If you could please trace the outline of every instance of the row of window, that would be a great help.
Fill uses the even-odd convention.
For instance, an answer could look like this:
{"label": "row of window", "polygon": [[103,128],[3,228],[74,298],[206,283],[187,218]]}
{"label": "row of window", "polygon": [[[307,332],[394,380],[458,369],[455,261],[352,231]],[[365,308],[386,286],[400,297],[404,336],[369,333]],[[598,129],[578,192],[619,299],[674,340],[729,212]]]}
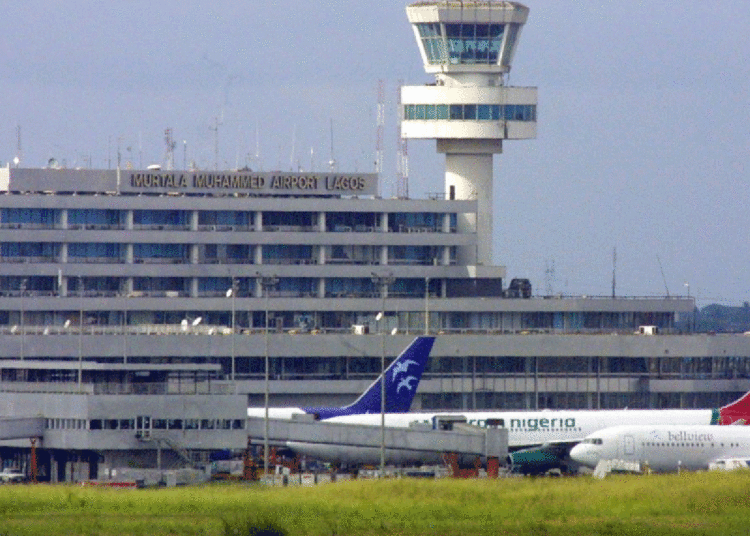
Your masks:
{"label": "row of window", "polygon": [[617,392],[588,393],[576,392],[487,392],[480,391],[473,393],[457,393],[453,392],[435,393],[425,393],[421,395],[422,410],[479,410],[503,408],[532,410],[539,409],[619,409],[625,407],[647,409],[686,408],[702,408],[719,407],[739,398],[745,393],[723,392],[719,391],[679,393]]}
{"label": "row of window", "polygon": [[[245,428],[245,421],[242,419],[182,419],[150,418],[150,430],[241,430]],[[89,424],[89,430],[136,430],[136,419],[90,419]],[[143,426],[143,421],[139,430],[149,429],[148,426]],[[138,421],[142,421],[142,417]]]}
{"label": "row of window", "polygon": [[[266,264],[318,264],[317,248],[310,245],[271,245],[257,246],[245,244],[232,244],[226,245],[206,244],[197,246],[197,264],[255,264],[255,247],[261,247],[261,263]],[[45,242],[2,242],[0,246],[0,263],[3,258],[18,262],[51,262],[59,260],[61,243]],[[123,262],[128,245],[119,243],[67,243],[68,262]],[[135,243],[132,247],[133,262],[163,261],[185,263],[190,263],[193,245],[176,243],[147,244]],[[442,246],[387,246],[388,262],[394,264],[434,265],[436,259],[443,259]],[[381,246],[328,246],[325,262],[348,264],[381,264]],[[455,259],[455,248],[449,247],[450,259]]]}
{"label": "row of window", "polygon": [[537,105],[532,105],[462,104],[405,104],[404,109],[404,120],[461,120],[494,121],[504,120],[509,121],[515,121],[536,122],[537,118],[536,111]]}
{"label": "row of window", "polygon": [[[712,448],[716,448],[717,444],[715,443],[705,443],[683,442],[642,442],[641,447],[661,447],[672,448],[676,447],[705,448],[709,447]],[[731,442],[726,445],[730,448],[739,447],[740,443]],[[725,444],[722,442],[717,445],[722,448],[724,448]]]}
{"label": "row of window", "polygon": [[[20,208],[1,208],[0,213],[0,227],[26,226],[44,228],[53,228],[61,224],[62,209]],[[67,209],[67,226],[74,229],[80,227],[108,229],[124,229],[128,210],[98,209]],[[132,210],[133,229],[190,228],[193,211],[187,210]],[[198,211],[198,230],[214,230],[251,229],[254,224],[255,211]],[[337,232],[377,230],[381,227],[382,213],[328,212],[325,216],[326,230]],[[267,211],[262,213],[263,228],[275,230],[316,230],[319,223],[319,212],[289,212]],[[387,213],[387,225],[390,232],[413,228],[428,228],[438,231],[442,229],[444,213]],[[451,228],[455,228],[457,214],[449,214]]]}
{"label": "row of window", "polygon": [[[306,357],[274,357],[270,363],[270,372],[275,379],[300,380],[318,378],[345,380],[359,378],[363,375],[377,375],[380,371],[380,358],[360,357],[331,357],[310,356]],[[659,407],[718,407],[738,398],[732,393],[724,399],[725,394],[717,391],[711,396],[692,399],[678,393],[607,393],[611,400],[601,399],[602,407],[631,407],[636,408]],[[534,372],[519,373],[481,367],[462,375],[444,373],[436,361],[451,359],[457,362],[470,361],[465,358],[432,358],[425,369],[425,378],[493,378],[501,382],[507,377],[509,389],[518,378],[535,378]],[[163,356],[145,359],[136,357],[128,358],[131,363],[139,362],[178,365],[216,363],[222,366],[222,374],[230,374],[232,366],[229,348],[224,346],[228,354],[198,357]],[[597,394],[579,390],[540,395],[538,407],[563,407],[578,408],[597,407],[593,402]],[[524,393],[508,391],[496,383],[498,391],[479,391],[472,394],[466,393],[478,407],[522,407]],[[75,372],[61,371],[30,371],[22,378],[3,375],[3,381],[58,382],[76,381]],[[244,351],[238,350],[235,359],[236,372],[246,378],[264,374],[264,359],[242,355]],[[423,401],[433,407],[462,407],[461,393],[429,393]],[[638,375],[623,372],[616,367],[611,367],[603,357],[600,375],[610,377],[638,377],[658,379],[657,375]],[[568,371],[562,367],[537,375],[548,378],[570,378]],[[675,379],[693,379],[697,377],[693,371],[686,369],[671,377]],[[262,330],[264,326],[263,316],[261,312],[252,319],[256,330]],[[745,372],[740,377],[748,378],[749,358],[737,358]],[[578,389],[585,389],[586,379],[596,378],[597,372],[579,376],[575,379],[583,379]],[[108,363],[112,358],[89,356],[86,361]],[[728,377],[730,370],[717,368],[715,378]],[[231,312],[223,315],[224,326],[231,325]],[[372,323],[370,333],[377,333],[377,325]],[[649,358],[629,358],[635,363]],[[247,317],[243,316],[241,323],[246,326]],[[673,358],[678,362],[688,358]],[[118,377],[110,381],[121,381]],[[304,317],[297,320],[304,323]],[[522,358],[530,361],[534,358]],[[450,397],[442,401],[441,397]]]}
{"label": "row of window", "polygon": [[[508,65],[512,55],[511,53],[517,38],[518,24],[460,24],[420,23],[416,24],[429,64],[467,64]],[[507,34],[505,48],[503,53],[503,44]]]}
{"label": "row of window", "polygon": [[[245,421],[241,419],[167,419],[153,418],[151,422],[150,430],[241,430],[245,428]],[[47,418],[46,423],[46,428],[52,430],[136,430],[136,419],[92,419],[88,421],[81,419],[55,418]]]}

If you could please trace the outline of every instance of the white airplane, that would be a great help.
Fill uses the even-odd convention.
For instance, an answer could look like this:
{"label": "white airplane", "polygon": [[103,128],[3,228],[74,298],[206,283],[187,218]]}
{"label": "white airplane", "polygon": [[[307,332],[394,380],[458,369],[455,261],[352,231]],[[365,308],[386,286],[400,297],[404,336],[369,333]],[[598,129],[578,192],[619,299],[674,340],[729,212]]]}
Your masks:
{"label": "white airplane", "polygon": [[[414,423],[428,423],[433,425],[441,417],[465,417],[467,423],[482,427],[491,424],[507,428],[509,432],[509,461],[514,471],[526,474],[543,473],[554,468],[569,469],[571,465],[569,455],[572,448],[593,432],[621,424],[657,424],[712,425],[750,422],[750,391],[736,401],[720,408],[692,410],[682,409],[648,410],[585,410],[497,411],[386,414],[385,425],[389,427],[407,427]],[[371,463],[375,456],[379,458],[379,449],[336,445],[327,446],[300,442],[289,442],[286,446],[297,453],[328,462],[348,463],[358,459],[360,463]],[[331,418],[328,422],[366,425],[380,425],[380,414],[374,415],[350,415]],[[421,462],[412,452],[387,449],[386,456],[391,463]]]}
{"label": "white airplane", "polygon": [[26,479],[26,475],[24,473],[13,471],[11,468],[7,467],[0,471],[0,482],[4,483],[21,482]]}
{"label": "white airplane", "polygon": [[705,470],[720,461],[735,458],[750,458],[750,428],[743,426],[673,425],[641,425],[617,426],[598,431],[588,436],[571,450],[570,457],[578,463],[594,469],[600,461],[615,460],[645,464],[653,471],[662,472],[674,472],[680,470]]}
{"label": "white airplane", "polygon": [[[385,371],[386,382],[385,391],[386,395],[385,412],[390,413],[408,412],[434,343],[435,337],[416,337],[412,343],[395,359]],[[318,421],[339,416],[372,413],[381,414],[381,374],[365,391],[358,399],[348,406],[340,407],[296,407],[268,408],[268,417],[274,419],[291,419],[293,415],[306,414],[313,414]],[[247,410],[248,417],[265,418],[265,408],[252,407]]]}

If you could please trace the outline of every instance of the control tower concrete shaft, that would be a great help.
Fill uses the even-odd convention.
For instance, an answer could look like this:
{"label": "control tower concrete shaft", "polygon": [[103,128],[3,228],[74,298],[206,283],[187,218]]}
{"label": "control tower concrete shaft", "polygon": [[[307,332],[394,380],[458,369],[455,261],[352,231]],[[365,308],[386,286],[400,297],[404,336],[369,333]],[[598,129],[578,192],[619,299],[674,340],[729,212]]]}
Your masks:
{"label": "control tower concrete shaft", "polygon": [[517,2],[486,0],[435,0],[416,2],[406,8],[408,18],[413,28],[426,72],[436,75],[436,83],[431,85],[403,87],[401,95],[403,114],[401,135],[405,138],[437,139],[437,151],[445,154],[445,192],[448,199],[477,199],[478,205],[477,216],[466,214],[456,223],[462,232],[476,232],[478,248],[458,248],[457,264],[492,266],[493,212],[493,154],[502,152],[502,142],[506,139],[531,139],[536,137],[537,88],[505,86],[505,77],[510,70],[522,28],[530,10]]}

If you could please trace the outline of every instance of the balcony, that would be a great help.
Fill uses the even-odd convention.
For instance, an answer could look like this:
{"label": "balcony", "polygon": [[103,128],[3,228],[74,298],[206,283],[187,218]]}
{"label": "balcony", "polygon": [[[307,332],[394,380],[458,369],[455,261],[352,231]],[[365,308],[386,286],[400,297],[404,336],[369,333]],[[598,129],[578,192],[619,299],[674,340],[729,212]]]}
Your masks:
{"label": "balcony", "polygon": [[4,257],[0,257],[0,262],[5,263],[55,263],[59,262],[58,256],[6,256]]}

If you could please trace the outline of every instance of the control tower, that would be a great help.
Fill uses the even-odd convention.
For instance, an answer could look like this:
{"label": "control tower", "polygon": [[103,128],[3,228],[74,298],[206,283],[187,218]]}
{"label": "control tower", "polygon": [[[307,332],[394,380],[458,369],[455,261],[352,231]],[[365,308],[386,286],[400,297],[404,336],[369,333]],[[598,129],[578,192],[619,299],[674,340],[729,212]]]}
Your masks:
{"label": "control tower", "polygon": [[536,138],[537,88],[511,87],[505,85],[522,30],[530,9],[516,2],[487,0],[435,0],[416,2],[406,8],[408,18],[413,28],[426,73],[434,73],[436,80],[432,85],[403,87],[401,94],[403,113],[401,134],[403,138],[437,139],[437,151],[445,154],[445,192],[448,199],[478,199],[477,216],[466,215],[456,223],[462,232],[477,232],[478,248],[459,248],[456,259],[459,265],[492,265],[493,213],[493,155],[502,152],[503,140]]}

